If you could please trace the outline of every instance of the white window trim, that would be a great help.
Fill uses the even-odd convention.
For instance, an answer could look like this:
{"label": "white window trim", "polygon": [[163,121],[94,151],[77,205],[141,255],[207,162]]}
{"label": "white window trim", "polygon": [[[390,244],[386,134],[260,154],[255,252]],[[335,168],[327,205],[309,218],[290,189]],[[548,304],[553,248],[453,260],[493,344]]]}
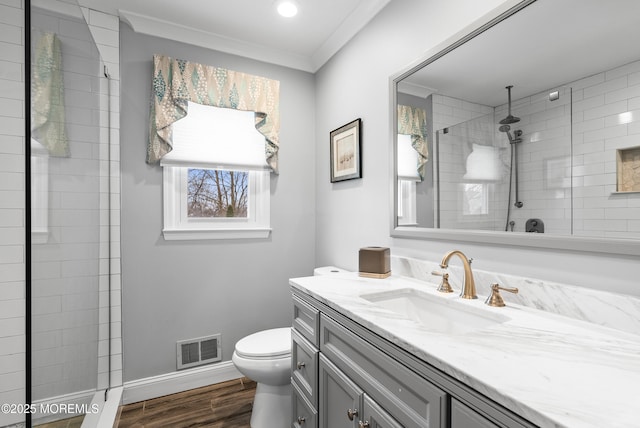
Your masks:
{"label": "white window trim", "polygon": [[398,225],[403,226],[417,226],[416,185],[416,180],[408,180],[398,179]]}
{"label": "white window trim", "polygon": [[269,237],[271,231],[270,224],[270,175],[268,171],[253,170],[249,172],[249,206],[247,218],[234,218],[198,219],[188,218],[186,206],[187,194],[186,188],[188,167],[167,166],[163,166],[163,190],[164,222],[163,235],[165,240],[196,240],[219,239],[265,239]]}

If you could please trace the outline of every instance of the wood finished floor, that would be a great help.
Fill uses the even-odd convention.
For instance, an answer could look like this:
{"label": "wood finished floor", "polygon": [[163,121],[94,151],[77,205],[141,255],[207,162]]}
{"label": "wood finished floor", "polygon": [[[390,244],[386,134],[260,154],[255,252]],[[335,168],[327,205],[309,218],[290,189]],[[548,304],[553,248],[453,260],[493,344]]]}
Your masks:
{"label": "wood finished floor", "polygon": [[246,378],[241,380],[234,380],[141,402],[121,406],[119,413],[118,428],[193,427],[231,428],[249,428],[253,400],[255,393],[256,383]]}

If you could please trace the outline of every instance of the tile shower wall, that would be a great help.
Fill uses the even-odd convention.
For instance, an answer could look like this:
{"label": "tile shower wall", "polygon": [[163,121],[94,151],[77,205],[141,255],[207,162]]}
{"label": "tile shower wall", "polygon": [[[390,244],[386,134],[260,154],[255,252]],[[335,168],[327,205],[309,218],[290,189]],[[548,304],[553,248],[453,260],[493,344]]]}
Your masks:
{"label": "tile shower wall", "polygon": [[[515,222],[514,231],[525,231],[526,220],[537,218],[543,220],[546,233],[595,237],[624,238],[640,238],[640,192],[616,192],[617,171],[616,150],[640,147],[640,60],[617,68],[578,80],[557,88],[513,101],[513,114],[521,118],[519,123],[511,125],[512,130],[523,130],[522,141],[518,146],[520,198],[525,205],[521,208],[511,207],[510,219]],[[466,166],[459,160],[467,158],[453,147],[440,147],[445,161],[441,167],[441,198],[442,204],[441,227],[447,227],[447,221],[454,222],[459,229],[465,222],[459,215],[460,191],[456,183]],[[464,101],[433,95],[434,129],[439,129],[468,120],[491,108],[471,104]],[[495,140],[497,145],[506,144],[506,136],[498,131],[497,120],[507,115],[507,104],[495,108]],[[505,150],[502,157],[505,168],[509,166],[509,151]],[[560,98],[550,102],[549,93],[558,90]],[[486,229],[488,222],[478,222],[473,228]],[[457,159],[447,163],[446,159]]]}
{"label": "tile shower wall", "polygon": [[[494,139],[493,113],[494,108],[441,95],[433,94],[432,98],[433,108],[433,141],[436,141],[435,132],[449,127],[449,132],[445,134],[440,133],[440,142],[437,146],[438,165],[436,167],[440,185],[439,192],[440,209],[435,215],[441,228],[462,228],[495,230],[498,223],[502,223],[499,216],[505,204],[500,201],[503,192],[497,190],[493,184],[489,185],[486,190],[489,194],[488,199],[488,205],[493,208],[485,215],[474,215],[464,214],[462,208],[463,203],[462,198],[464,190],[459,187],[464,185],[463,177],[466,172],[466,159],[472,150],[472,142],[477,141],[492,143]],[[462,122],[474,124],[468,127],[451,127]],[[496,206],[501,209],[496,212]]]}
{"label": "tile shower wall", "polygon": [[[25,252],[24,153],[25,136],[24,107],[24,7],[22,0],[0,0],[0,403],[23,403],[25,398],[25,265],[24,256]],[[0,413],[0,427],[24,421],[23,415]]]}
{"label": "tile shower wall", "polygon": [[[521,208],[514,207],[515,197],[515,181],[513,185],[513,192],[510,204],[510,214],[509,219],[515,222],[513,230],[519,232],[525,231],[526,222],[530,219],[539,219],[543,221],[545,233],[552,233],[556,235],[571,235],[571,170],[570,166],[571,148],[571,92],[569,88],[560,87],[515,100],[512,106],[513,115],[520,118],[520,122],[510,125],[512,134],[516,130],[522,130],[522,142],[517,144],[519,200],[524,204]],[[510,150],[507,137],[498,130],[498,121],[508,115],[507,104],[496,108],[494,129],[497,137],[507,145],[504,161],[507,171],[510,164]],[[549,93],[557,90],[559,95],[558,100],[550,101]]]}
{"label": "tile shower wall", "polygon": [[640,146],[640,60],[632,63],[576,81],[570,85],[573,89],[573,134],[574,235],[616,238],[640,238],[640,193],[616,193],[616,150]]}

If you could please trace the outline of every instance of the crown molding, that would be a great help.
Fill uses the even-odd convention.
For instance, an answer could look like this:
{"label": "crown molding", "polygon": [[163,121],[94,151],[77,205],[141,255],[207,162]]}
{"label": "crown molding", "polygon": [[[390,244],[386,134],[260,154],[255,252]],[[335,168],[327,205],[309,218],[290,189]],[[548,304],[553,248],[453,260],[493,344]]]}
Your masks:
{"label": "crown molding", "polygon": [[280,50],[227,37],[222,35],[185,26],[125,10],[119,10],[119,15],[135,32],[159,37],[216,50],[257,60],[280,65],[304,71],[314,72],[310,59],[303,56]]}
{"label": "crown molding", "polygon": [[384,7],[392,0],[371,0],[363,2],[350,14],[343,21],[315,53],[308,56],[293,53],[279,49],[235,39],[219,34],[198,29],[122,9],[118,10],[119,17],[128,24],[135,32],[155,36],[232,54],[308,72],[314,73],[321,67],[347,43]]}
{"label": "crown molding", "polygon": [[371,0],[362,2],[359,5],[352,13],[347,16],[337,29],[333,32],[316,52],[312,54],[311,61],[315,73],[319,69],[330,59],[375,17],[391,0]]}

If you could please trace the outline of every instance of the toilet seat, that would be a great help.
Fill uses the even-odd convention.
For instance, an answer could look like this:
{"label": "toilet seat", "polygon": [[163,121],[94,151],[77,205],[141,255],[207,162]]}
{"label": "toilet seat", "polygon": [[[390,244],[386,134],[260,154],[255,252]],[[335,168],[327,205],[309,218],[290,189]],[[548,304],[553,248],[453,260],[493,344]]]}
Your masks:
{"label": "toilet seat", "polygon": [[236,343],[235,350],[236,354],[241,357],[251,359],[270,359],[288,357],[291,353],[291,328],[286,327],[261,331],[245,337]]}

